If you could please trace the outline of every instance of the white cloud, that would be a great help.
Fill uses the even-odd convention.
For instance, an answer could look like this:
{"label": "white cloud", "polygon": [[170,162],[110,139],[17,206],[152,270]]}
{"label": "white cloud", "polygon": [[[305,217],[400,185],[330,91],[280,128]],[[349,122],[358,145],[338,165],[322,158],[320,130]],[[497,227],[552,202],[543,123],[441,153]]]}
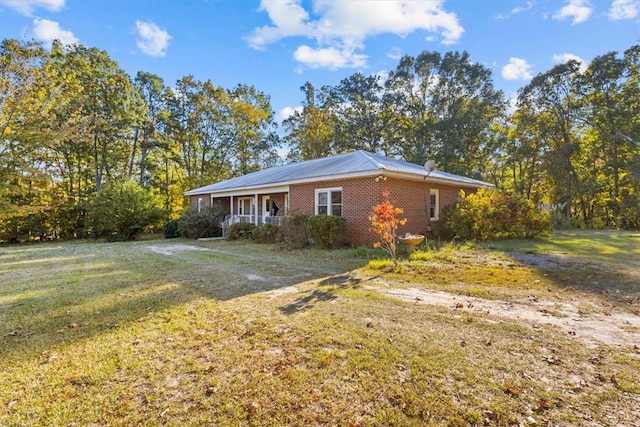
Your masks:
{"label": "white cloud", "polygon": [[640,1],[636,0],[614,0],[608,12],[608,17],[612,20],[633,19],[638,16],[638,14],[640,7]]}
{"label": "white cloud", "polygon": [[138,37],[136,41],[136,46],[144,53],[150,56],[157,57],[165,56],[169,41],[172,38],[166,30],[160,28],[154,23],[150,22],[136,21],[136,28]]}
{"label": "white cloud", "polygon": [[26,16],[31,16],[36,8],[43,8],[49,11],[54,12],[60,11],[64,6],[66,0],[0,0],[0,4],[8,7]]}
{"label": "white cloud", "polygon": [[531,0],[526,2],[526,6],[522,6],[516,7],[513,9],[512,8],[511,14],[518,14],[532,9],[534,5],[534,1]]}
{"label": "white cloud", "polygon": [[298,47],[294,54],[294,58],[299,62],[313,69],[324,68],[335,69],[349,67],[354,68],[366,66],[367,55],[357,54],[351,49],[340,49],[335,47],[321,48],[312,48],[306,45],[303,45]]}
{"label": "white cloud", "polygon": [[509,80],[528,80],[533,77],[531,67],[531,65],[527,63],[527,61],[521,58],[511,57],[509,63],[502,68],[502,75],[504,79]]}
{"label": "white cloud", "polygon": [[292,116],[297,112],[301,113],[304,109],[300,106],[298,106],[294,108],[289,106],[284,108],[277,114],[276,119],[279,123],[281,123],[288,118]]}
{"label": "white cloud", "polygon": [[400,60],[403,56],[401,48],[397,47],[392,47],[387,53],[387,57],[391,59],[396,61]]}
{"label": "white cloud", "polygon": [[572,18],[572,24],[576,24],[581,23],[587,21],[593,11],[593,9],[590,4],[588,0],[569,0],[568,4],[558,11],[553,17],[554,19],[559,20],[563,20],[567,18]]}
{"label": "white cloud", "polygon": [[522,13],[532,9],[533,8],[535,4],[533,0],[528,0],[530,1],[526,1],[526,5],[524,6],[518,6],[514,8],[507,14],[500,14],[495,17],[495,19],[507,19],[514,15]]}
{"label": "white cloud", "polygon": [[507,115],[511,116],[517,111],[518,107],[518,94],[519,93],[515,92],[505,101],[507,101],[506,110]]}
{"label": "white cloud", "polygon": [[575,60],[581,64],[579,69],[582,74],[587,69],[587,65],[585,61],[580,57],[576,55],[568,53],[564,53],[562,54],[554,54],[552,59],[555,64],[563,64],[571,60]]}
{"label": "white cloud", "polygon": [[38,40],[50,45],[56,39],[60,41],[64,45],[71,45],[76,44],[80,41],[75,37],[71,31],[62,29],[58,22],[45,19],[35,19],[33,22],[33,37]]}
{"label": "white cloud", "polygon": [[262,0],[260,10],[267,12],[272,24],[257,28],[247,37],[248,44],[255,49],[262,49],[274,42],[289,37],[303,37],[316,41],[314,46],[303,45],[299,46],[295,56],[304,60],[316,67],[356,67],[366,64],[366,56],[356,52],[364,49],[364,42],[367,37],[387,33],[395,34],[401,37],[416,31],[424,31],[439,34],[442,44],[452,44],[457,42],[465,32],[456,15],[443,9],[444,0],[418,1],[396,0],[381,1],[377,0],[313,0],[312,7],[313,19],[300,0]]}

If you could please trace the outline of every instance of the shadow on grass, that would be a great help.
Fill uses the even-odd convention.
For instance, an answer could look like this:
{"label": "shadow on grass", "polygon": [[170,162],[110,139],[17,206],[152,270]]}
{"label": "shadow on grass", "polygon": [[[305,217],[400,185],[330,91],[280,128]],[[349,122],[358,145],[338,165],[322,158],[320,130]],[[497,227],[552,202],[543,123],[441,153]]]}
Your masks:
{"label": "shadow on grass", "polygon": [[319,282],[318,289],[307,292],[306,295],[287,305],[280,308],[280,311],[284,314],[289,315],[310,309],[317,303],[331,301],[337,299],[337,287],[357,287],[362,279],[353,276],[347,273],[342,273],[326,278]]}
{"label": "shadow on grass", "polygon": [[[263,292],[329,276],[337,277],[364,264],[364,260],[337,258],[331,254],[281,251],[267,245],[255,245],[250,243],[174,241],[120,243],[54,244],[31,245],[27,251],[22,247],[4,247],[0,253],[0,359],[38,357],[61,346],[88,339],[111,329],[141,320],[148,316],[200,298],[206,298],[223,301],[254,293]],[[299,303],[303,305],[335,298],[330,290],[318,290]],[[177,244],[192,247],[165,255],[150,250],[149,245],[172,248]]]}
{"label": "shadow on grass", "polygon": [[310,309],[317,303],[335,300],[337,297],[335,290],[324,291],[320,290],[314,290],[309,292],[306,296],[302,297],[290,304],[281,307],[280,310],[283,314],[289,315]]}

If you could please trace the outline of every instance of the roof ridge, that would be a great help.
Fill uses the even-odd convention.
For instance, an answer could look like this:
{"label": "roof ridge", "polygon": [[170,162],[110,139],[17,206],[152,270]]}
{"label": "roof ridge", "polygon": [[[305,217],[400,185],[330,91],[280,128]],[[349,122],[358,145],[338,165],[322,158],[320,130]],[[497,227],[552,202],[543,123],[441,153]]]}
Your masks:
{"label": "roof ridge", "polygon": [[376,166],[381,169],[386,169],[383,163],[378,160],[373,158],[372,156],[378,156],[374,153],[373,153],[363,150],[357,150],[357,152],[361,153],[365,158]]}

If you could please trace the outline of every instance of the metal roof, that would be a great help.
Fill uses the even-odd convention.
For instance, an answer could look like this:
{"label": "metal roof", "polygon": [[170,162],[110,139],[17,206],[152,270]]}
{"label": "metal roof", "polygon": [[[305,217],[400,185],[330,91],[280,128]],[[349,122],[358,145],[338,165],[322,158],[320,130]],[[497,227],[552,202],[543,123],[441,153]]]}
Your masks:
{"label": "metal roof", "polygon": [[295,184],[299,183],[324,181],[365,176],[385,175],[402,177],[406,179],[418,179],[431,182],[468,187],[478,187],[493,186],[489,183],[436,170],[429,173],[422,166],[388,158],[361,150],[357,150],[344,154],[280,166],[266,169],[191,190],[184,193],[186,196],[203,194],[226,193]]}

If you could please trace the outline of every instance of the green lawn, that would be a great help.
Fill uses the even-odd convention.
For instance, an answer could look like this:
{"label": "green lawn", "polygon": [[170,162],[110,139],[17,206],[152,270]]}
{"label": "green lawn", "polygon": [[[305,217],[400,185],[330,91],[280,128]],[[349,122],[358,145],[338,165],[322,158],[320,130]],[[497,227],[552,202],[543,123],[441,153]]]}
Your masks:
{"label": "green lawn", "polygon": [[[390,298],[384,290],[409,288],[485,297],[487,301],[512,302],[530,298],[556,303],[568,301],[601,310],[640,315],[640,283],[635,275],[640,239],[636,232],[562,232],[549,241],[500,242],[485,246],[446,247],[402,261],[399,267],[386,269],[368,261],[376,252],[360,249],[328,252],[314,250],[290,251],[277,246],[221,241],[155,240],[127,243],[56,243],[0,247],[0,426],[129,425],[352,425],[633,425],[640,417],[640,343],[585,345],[579,338],[551,325],[448,306]],[[557,266],[529,263],[513,254],[563,256]]]}

